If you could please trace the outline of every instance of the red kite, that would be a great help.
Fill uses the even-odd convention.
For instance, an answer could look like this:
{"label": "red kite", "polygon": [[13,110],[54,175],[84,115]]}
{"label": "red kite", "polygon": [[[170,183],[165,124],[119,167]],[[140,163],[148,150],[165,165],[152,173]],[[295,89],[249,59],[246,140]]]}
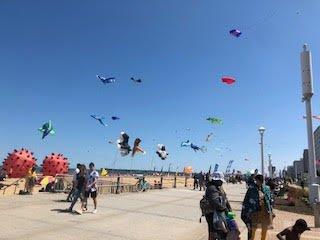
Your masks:
{"label": "red kite", "polygon": [[235,78],[227,76],[223,76],[225,77],[222,77],[222,82],[227,84],[230,85],[235,83],[236,82]]}

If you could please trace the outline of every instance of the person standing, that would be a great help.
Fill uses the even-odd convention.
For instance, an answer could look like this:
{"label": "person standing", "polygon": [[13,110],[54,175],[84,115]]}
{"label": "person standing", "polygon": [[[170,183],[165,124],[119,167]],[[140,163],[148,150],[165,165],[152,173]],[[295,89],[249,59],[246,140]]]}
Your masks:
{"label": "person standing", "polygon": [[95,170],[95,166],[93,162],[92,161],[89,165],[89,171],[87,172],[86,183],[85,198],[84,203],[85,201],[85,207],[83,208],[87,209],[87,200],[91,195],[91,197],[93,200],[94,205],[94,209],[92,212],[93,214],[97,213],[97,182],[99,177],[99,173]]}
{"label": "person standing", "polygon": [[250,186],[249,187],[245,196],[242,207],[241,218],[246,225],[248,229],[248,240],[254,240],[255,238],[256,229],[260,227],[262,228],[261,235],[261,240],[265,240],[267,236],[267,230],[272,227],[272,223],[274,215],[273,216],[272,201],[273,201],[271,195],[270,188],[264,184],[264,178],[259,172],[255,177],[255,184]]}
{"label": "person standing", "polygon": [[206,191],[205,196],[210,205],[211,212],[205,215],[206,220],[208,224],[208,229],[209,235],[208,240],[225,240],[227,236],[228,231],[226,218],[226,214],[232,210],[225,193],[222,187],[224,180],[223,174],[219,172],[215,172],[212,177],[208,182]]}
{"label": "person standing", "polygon": [[196,173],[195,172],[193,176],[194,182],[194,190],[196,190],[197,189],[199,185],[198,178],[198,174]]}
{"label": "person standing", "polygon": [[205,176],[203,172],[201,171],[199,174],[199,179],[198,177],[200,191],[202,191],[202,188],[205,192]]}

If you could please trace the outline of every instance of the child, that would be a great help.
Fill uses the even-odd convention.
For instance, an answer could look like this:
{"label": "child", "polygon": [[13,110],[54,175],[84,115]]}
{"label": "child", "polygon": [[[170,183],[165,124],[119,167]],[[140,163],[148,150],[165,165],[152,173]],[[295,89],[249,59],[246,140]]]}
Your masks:
{"label": "child", "polygon": [[302,219],[298,219],[292,227],[288,227],[278,234],[277,233],[277,238],[280,240],[299,240],[302,233],[307,230],[311,230],[310,229],[307,225],[306,221]]}
{"label": "child", "polygon": [[233,212],[228,212],[227,217],[227,223],[229,231],[227,235],[227,240],[240,240],[240,232],[237,224],[234,218],[235,218],[235,213]]}

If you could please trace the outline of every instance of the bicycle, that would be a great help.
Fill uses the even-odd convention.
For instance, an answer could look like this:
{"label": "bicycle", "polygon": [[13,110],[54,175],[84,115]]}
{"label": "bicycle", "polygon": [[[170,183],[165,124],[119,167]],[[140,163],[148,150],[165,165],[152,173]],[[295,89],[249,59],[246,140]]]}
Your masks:
{"label": "bicycle", "polygon": [[145,177],[138,177],[134,179],[138,179],[137,183],[135,185],[138,192],[142,192],[142,191],[144,192],[150,189],[150,185],[145,179]]}

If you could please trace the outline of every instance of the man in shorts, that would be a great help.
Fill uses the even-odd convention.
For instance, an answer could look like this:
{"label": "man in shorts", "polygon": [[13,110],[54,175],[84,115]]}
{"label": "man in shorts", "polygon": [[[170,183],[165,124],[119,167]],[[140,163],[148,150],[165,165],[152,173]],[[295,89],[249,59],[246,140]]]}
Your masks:
{"label": "man in shorts", "polygon": [[99,173],[95,170],[95,166],[93,162],[92,161],[89,165],[89,171],[87,172],[86,181],[85,199],[86,204],[87,203],[87,199],[91,196],[91,197],[93,200],[94,205],[94,209],[92,212],[93,214],[97,213],[97,181],[99,177]]}

